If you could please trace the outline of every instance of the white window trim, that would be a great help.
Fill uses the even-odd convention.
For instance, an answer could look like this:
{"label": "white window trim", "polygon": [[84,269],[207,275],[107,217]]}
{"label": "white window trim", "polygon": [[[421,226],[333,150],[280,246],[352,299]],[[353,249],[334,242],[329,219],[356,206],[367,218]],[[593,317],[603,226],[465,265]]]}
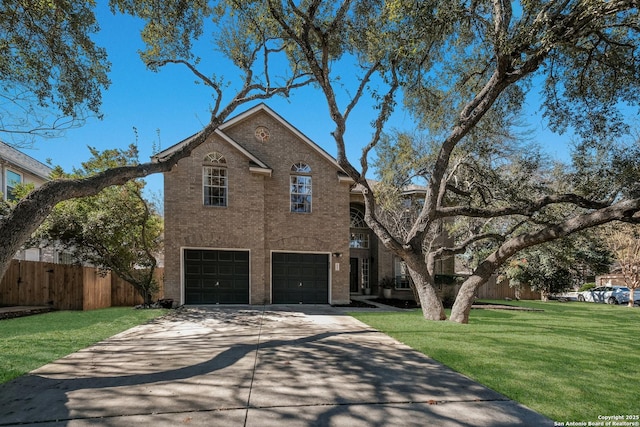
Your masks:
{"label": "white window trim", "polygon": [[[225,208],[229,206],[229,175],[226,158],[223,154],[217,151],[213,151],[205,155],[202,170],[202,196],[201,200],[204,207]],[[224,204],[205,203],[212,200],[207,194],[206,188],[213,189],[224,189]],[[213,174],[213,171],[217,171],[217,176],[220,180],[223,176],[224,180],[224,185],[214,185],[208,184]],[[225,174],[221,174],[223,170]]]}
{"label": "white window trim", "polygon": [[[290,213],[296,213],[309,214],[313,212],[313,185],[312,170],[310,166],[303,162],[297,162],[292,165],[289,183],[289,187]],[[293,196],[298,196],[309,197],[309,207],[308,211],[300,211],[294,210]],[[309,178],[308,187],[308,192],[306,193],[293,192],[294,186],[293,179],[306,178]]]}
{"label": "white window trim", "polygon": [[[229,184],[228,169],[225,167],[206,165],[202,169],[202,200],[203,206],[208,207],[227,207],[229,203]],[[216,204],[209,204],[205,203],[207,195],[205,189],[208,188],[222,188],[225,190],[224,197],[224,205]],[[210,177],[210,172],[214,170],[224,171],[224,186],[216,185],[208,185],[205,180]]]}

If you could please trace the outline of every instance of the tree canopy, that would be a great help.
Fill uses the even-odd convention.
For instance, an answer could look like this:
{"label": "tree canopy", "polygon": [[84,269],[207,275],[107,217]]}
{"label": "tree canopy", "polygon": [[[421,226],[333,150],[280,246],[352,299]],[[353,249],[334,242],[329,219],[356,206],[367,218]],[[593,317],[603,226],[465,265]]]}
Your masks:
{"label": "tree canopy", "polygon": [[510,286],[520,288],[527,286],[533,290],[541,293],[542,298],[546,300],[552,294],[574,289],[578,284],[582,285],[587,277],[591,277],[608,272],[612,263],[612,255],[597,233],[588,233],[582,232],[558,241],[554,241],[528,248],[520,252],[505,264],[502,269],[504,277],[510,280]]}
{"label": "tree canopy", "polygon": [[99,114],[103,92],[109,85],[108,72],[110,67],[105,50],[94,43],[92,37],[99,29],[94,10],[95,1],[66,1],[5,0],[2,4],[2,12],[0,16],[0,135],[13,140],[17,143],[28,141],[25,137],[33,134],[48,135],[78,124],[89,114]]}

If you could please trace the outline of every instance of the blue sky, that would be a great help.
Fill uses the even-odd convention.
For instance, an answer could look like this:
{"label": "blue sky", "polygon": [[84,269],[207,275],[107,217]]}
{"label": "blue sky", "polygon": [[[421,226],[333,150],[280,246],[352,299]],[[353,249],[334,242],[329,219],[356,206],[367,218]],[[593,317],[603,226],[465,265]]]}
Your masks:
{"label": "blue sky", "polygon": [[[209,106],[212,102],[211,93],[204,86],[194,84],[195,79],[186,68],[178,66],[165,66],[158,74],[147,70],[136,52],[143,47],[139,34],[141,22],[124,15],[112,15],[104,3],[100,2],[98,13],[101,30],[95,38],[98,44],[106,48],[112,65],[110,88],[103,95],[103,120],[90,118],[84,126],[69,130],[60,137],[52,139],[36,139],[33,149],[23,149],[25,153],[43,162],[48,159],[67,170],[77,167],[89,157],[88,145],[101,149],[123,148],[135,141],[133,127],[137,129],[141,161],[146,161],[152,153],[153,143],[164,149],[200,130],[209,119]],[[290,99],[274,98],[264,102],[332,155],[336,153],[335,144],[330,134],[333,128],[323,96],[310,87],[294,92]],[[355,110],[349,124],[348,141],[348,156],[352,163],[359,164],[360,150],[369,138],[372,117],[365,104]],[[566,140],[547,131],[539,113],[531,108],[528,120],[539,141],[550,155],[566,160],[568,151]],[[393,116],[389,126],[401,129],[412,129],[412,121],[409,115],[399,110]],[[148,188],[156,193],[162,190],[162,176],[148,177]],[[237,114],[256,104],[248,104],[238,109]],[[206,46],[207,41],[204,37],[202,44]],[[221,72],[219,67],[215,70],[204,70]]]}

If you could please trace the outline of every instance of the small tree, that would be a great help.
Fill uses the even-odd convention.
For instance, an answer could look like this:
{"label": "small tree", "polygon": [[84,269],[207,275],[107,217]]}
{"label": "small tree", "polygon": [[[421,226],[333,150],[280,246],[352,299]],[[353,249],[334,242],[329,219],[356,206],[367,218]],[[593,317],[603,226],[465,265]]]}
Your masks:
{"label": "small tree", "polygon": [[506,264],[503,270],[504,277],[508,278],[512,287],[530,286],[531,290],[540,292],[542,300],[547,300],[551,294],[563,292],[571,288],[578,282],[584,280],[583,276],[585,271],[595,274],[607,272],[612,261],[611,254],[592,233],[581,233],[563,240],[551,242],[524,250]]}
{"label": "small tree", "polygon": [[640,234],[638,228],[629,224],[617,223],[607,229],[604,234],[606,242],[621,270],[625,283],[630,290],[629,305],[631,308],[634,304],[634,290],[640,288]]}
{"label": "small tree", "polygon": [[547,301],[550,295],[554,293],[562,292],[570,288],[573,283],[572,278],[571,271],[564,266],[559,265],[555,263],[541,251],[536,251],[533,258],[518,258],[510,261],[505,269],[505,275],[510,281],[509,285],[520,289],[524,286],[530,286],[531,290],[540,292],[542,301]]}
{"label": "small tree", "polygon": [[[163,222],[153,205],[144,198],[142,193],[145,183],[141,180],[132,180],[121,186],[108,187],[95,196],[65,201],[57,206],[36,235],[38,240],[60,243],[78,260],[109,269],[123,279],[132,284],[138,293],[143,297],[145,305],[151,305],[154,294],[158,292],[158,284],[154,276],[157,264],[156,256],[162,249]],[[55,173],[70,178],[83,178],[109,168],[134,164],[137,160],[137,148],[131,145],[128,150],[108,150],[102,153],[90,147],[92,158],[83,164],[83,168],[66,175],[58,168]]]}

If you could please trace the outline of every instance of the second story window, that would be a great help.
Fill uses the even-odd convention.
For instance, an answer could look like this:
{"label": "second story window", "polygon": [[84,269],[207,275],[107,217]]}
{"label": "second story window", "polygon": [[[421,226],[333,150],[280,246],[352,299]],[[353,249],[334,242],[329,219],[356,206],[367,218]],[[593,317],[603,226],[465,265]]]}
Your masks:
{"label": "second story window", "polygon": [[302,213],[310,213],[312,210],[312,184],[311,169],[307,164],[299,162],[301,163],[296,163],[291,167],[290,186],[290,206],[291,212]]}
{"label": "second story window", "polygon": [[358,209],[352,207],[350,210],[350,248],[369,249],[369,234],[367,225],[364,219],[363,213]]}
{"label": "second story window", "polygon": [[205,156],[203,167],[203,202],[205,206],[218,206],[223,207],[227,206],[228,186],[228,181],[226,160],[222,154],[217,152],[213,152]]}
{"label": "second story window", "polygon": [[4,195],[6,200],[11,201],[15,201],[19,198],[15,194],[16,187],[22,183],[22,175],[19,174],[10,170],[6,170],[5,179],[6,184],[5,189]]}

